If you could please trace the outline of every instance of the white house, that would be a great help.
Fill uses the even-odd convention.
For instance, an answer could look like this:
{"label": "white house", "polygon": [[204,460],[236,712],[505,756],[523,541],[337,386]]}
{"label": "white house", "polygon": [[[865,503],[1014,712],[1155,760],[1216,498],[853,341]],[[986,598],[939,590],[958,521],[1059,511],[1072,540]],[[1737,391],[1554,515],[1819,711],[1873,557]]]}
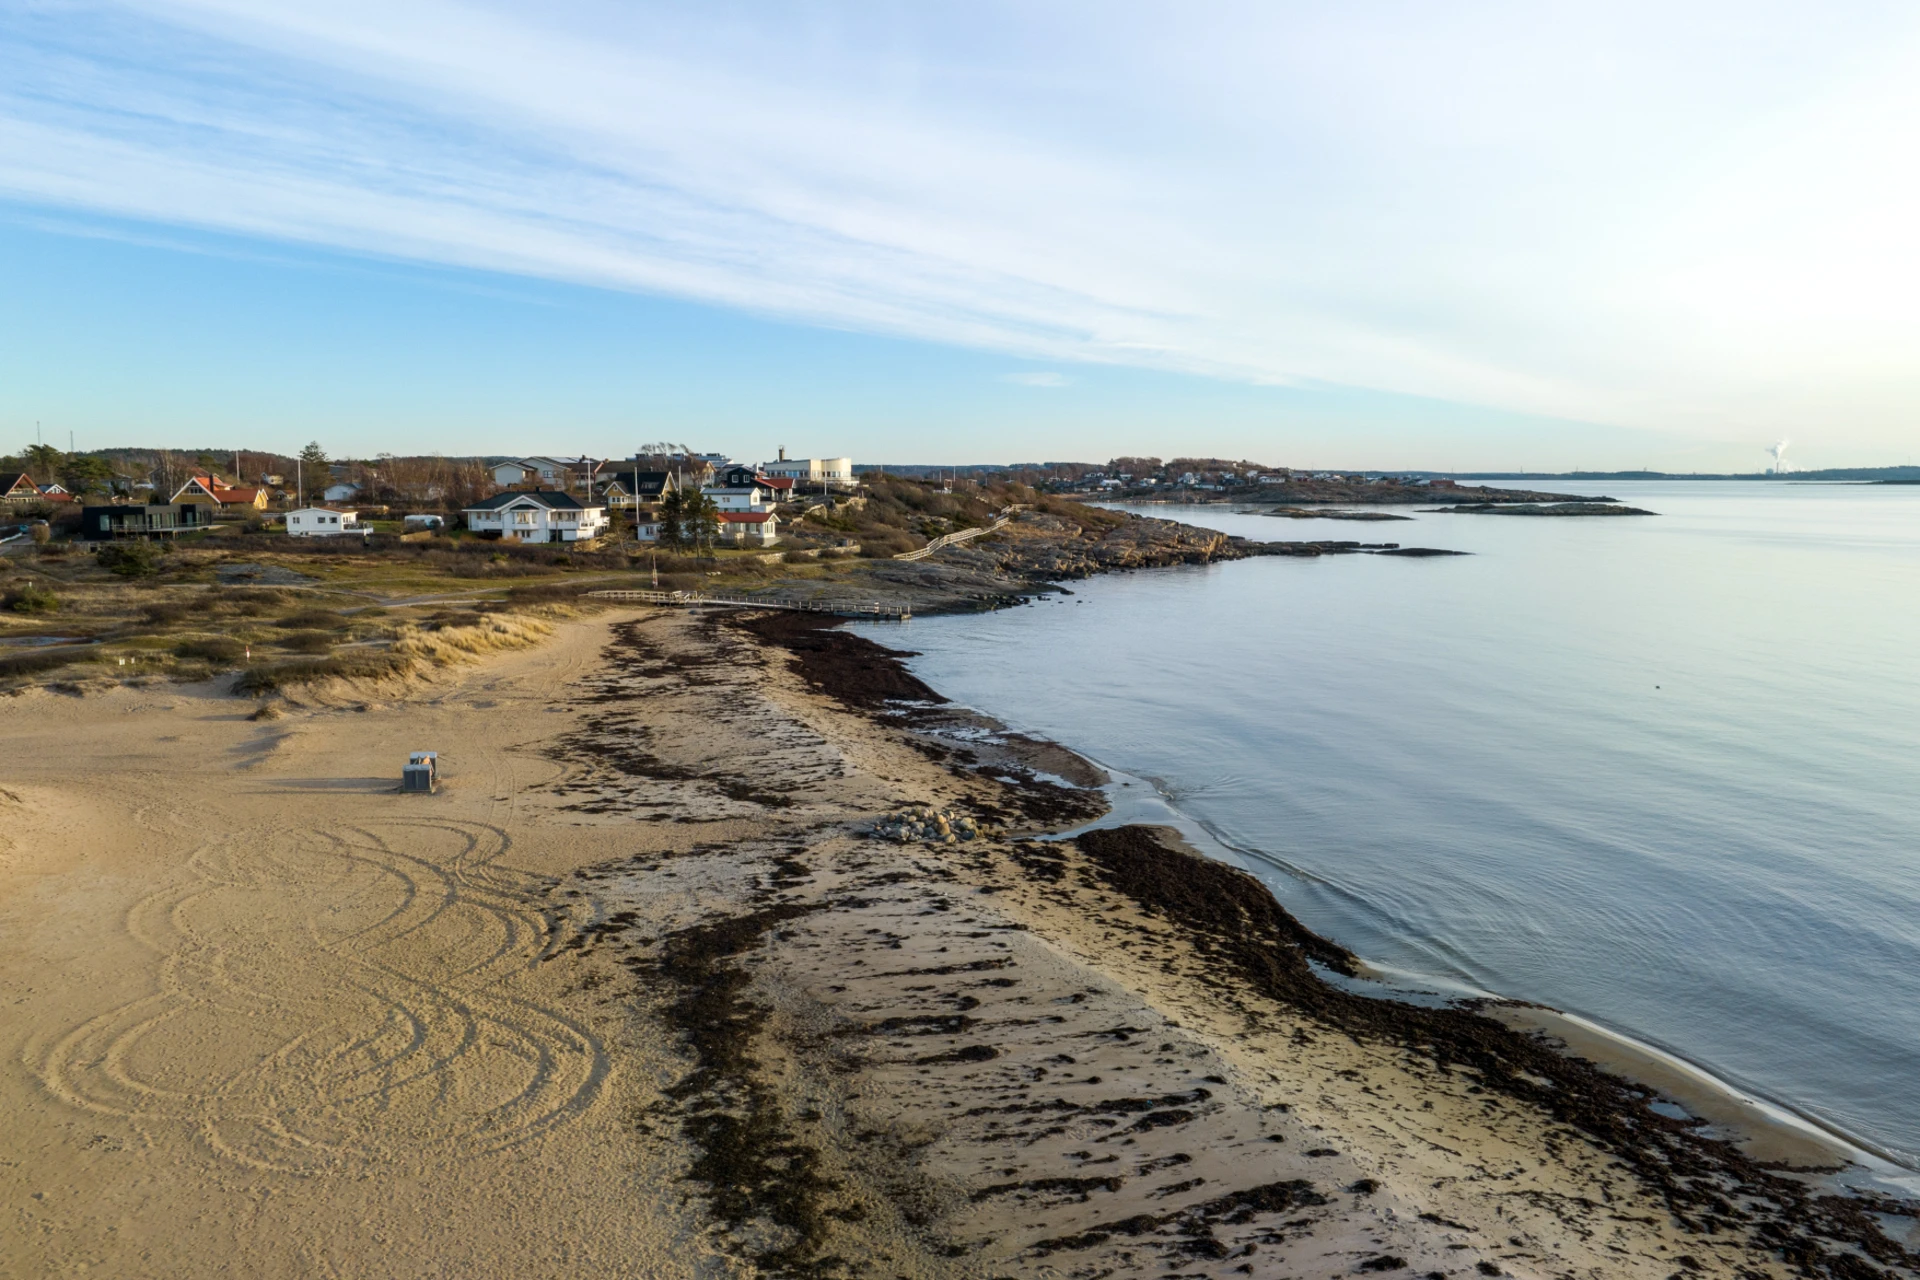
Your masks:
{"label": "white house", "polygon": [[336,536],[348,534],[363,535],[371,530],[360,524],[355,510],[326,507],[304,507],[288,511],[286,519],[286,530],[289,536],[300,537]]}
{"label": "white house", "polygon": [[562,491],[506,491],[463,509],[468,529],[481,534],[494,533],[507,540],[532,543],[564,543],[593,540],[608,528],[607,508],[599,504],[589,505]]}
{"label": "white house", "polygon": [[327,503],[336,503],[350,501],[360,493],[360,486],[351,482],[341,481],[332,484],[323,489],[321,495]]}
{"label": "white house", "polygon": [[773,489],[756,483],[741,485],[714,485],[703,487],[702,494],[712,500],[721,512],[754,512],[767,510],[776,500]]}
{"label": "white house", "polygon": [[584,457],[543,457],[508,460],[493,467],[491,473],[495,484],[504,487],[532,484],[557,490],[590,489],[592,481],[602,466],[600,461]]}
{"label": "white house", "polygon": [[783,448],[777,460],[763,464],[760,470],[768,476],[792,479],[799,485],[811,484],[816,485],[828,484],[851,485],[854,481],[852,458],[844,457],[820,459],[787,459]]}
{"label": "white house", "polygon": [[779,542],[778,530],[779,518],[777,512],[764,511],[721,511],[718,516],[720,537],[734,542],[748,545],[773,546]]}

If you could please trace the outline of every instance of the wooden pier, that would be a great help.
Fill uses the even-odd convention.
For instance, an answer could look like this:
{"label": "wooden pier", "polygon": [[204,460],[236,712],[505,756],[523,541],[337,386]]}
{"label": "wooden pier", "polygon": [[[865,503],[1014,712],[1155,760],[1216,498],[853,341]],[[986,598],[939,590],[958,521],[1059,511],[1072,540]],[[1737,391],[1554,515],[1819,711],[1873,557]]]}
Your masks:
{"label": "wooden pier", "polygon": [[584,593],[591,598],[618,601],[676,606],[708,606],[749,609],[767,609],[906,621],[912,617],[910,605],[881,602],[866,604],[803,599],[788,597],[761,597],[650,590],[601,590]]}

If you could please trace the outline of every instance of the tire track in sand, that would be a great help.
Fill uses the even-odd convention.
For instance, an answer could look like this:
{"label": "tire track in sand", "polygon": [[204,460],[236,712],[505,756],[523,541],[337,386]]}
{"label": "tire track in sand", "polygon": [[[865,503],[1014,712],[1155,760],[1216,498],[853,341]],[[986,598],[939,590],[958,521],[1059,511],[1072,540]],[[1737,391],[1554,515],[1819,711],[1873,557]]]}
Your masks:
{"label": "tire track in sand", "polygon": [[540,881],[497,865],[511,841],[497,826],[409,819],[325,833],[280,826],[251,829],[208,843],[189,860],[192,882],[151,895],[130,909],[125,924],[132,936],[160,956],[153,993],[96,1016],[50,1043],[28,1045],[27,1062],[53,1096],[79,1108],[125,1117],[137,1125],[190,1124],[214,1151],[250,1165],[313,1173],[361,1162],[420,1161],[441,1164],[518,1145],[570,1120],[592,1102],[607,1072],[605,1049],[588,1030],[554,1011],[507,993],[505,983],[548,951],[558,924],[535,904]]}

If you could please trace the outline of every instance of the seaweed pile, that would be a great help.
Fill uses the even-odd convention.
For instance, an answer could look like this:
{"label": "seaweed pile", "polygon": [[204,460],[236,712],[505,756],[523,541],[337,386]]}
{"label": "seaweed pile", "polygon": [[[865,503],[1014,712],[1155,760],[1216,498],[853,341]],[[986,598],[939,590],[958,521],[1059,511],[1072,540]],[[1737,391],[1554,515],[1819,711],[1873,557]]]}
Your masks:
{"label": "seaweed pile", "polygon": [[1437,1066],[1473,1072],[1482,1087],[1536,1107],[1598,1143],[1634,1170],[1660,1197],[1682,1228],[1696,1234],[1743,1233],[1806,1276],[1848,1280],[1877,1280],[1890,1274],[1875,1264],[1920,1270],[1920,1256],[1886,1236],[1873,1212],[1886,1207],[1861,1198],[1823,1194],[1777,1167],[1750,1159],[1730,1143],[1702,1135],[1699,1121],[1660,1114],[1650,1094],[1534,1036],[1515,1031],[1468,1007],[1431,1008],[1354,994],[1322,980],[1310,960],[1342,974],[1355,974],[1352,954],[1301,926],[1254,877],[1232,867],[1171,848],[1149,827],[1089,831],[1075,839],[1102,882],[1144,909],[1187,930],[1201,954],[1218,966],[1220,987],[1242,986],[1337,1032],[1398,1045],[1431,1058]]}

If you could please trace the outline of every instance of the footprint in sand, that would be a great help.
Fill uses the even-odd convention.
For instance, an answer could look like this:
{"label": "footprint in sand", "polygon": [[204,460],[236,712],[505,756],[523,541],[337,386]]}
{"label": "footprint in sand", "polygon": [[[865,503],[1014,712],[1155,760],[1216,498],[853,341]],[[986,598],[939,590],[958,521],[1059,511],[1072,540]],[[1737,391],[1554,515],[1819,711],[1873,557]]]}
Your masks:
{"label": "footprint in sand", "polygon": [[29,1049],[29,1064],[55,1096],[80,1108],[195,1128],[216,1152],[249,1164],[305,1172],[400,1159],[446,1162],[517,1145],[571,1119],[592,1100],[606,1072],[606,1057],[596,1037],[559,1014],[508,994],[508,978],[534,964],[550,942],[551,922],[529,902],[532,878],[493,865],[509,845],[503,832],[477,823],[395,822],[329,834],[274,826],[222,837],[191,858],[192,882],[137,903],[126,920],[130,933],[160,956],[154,993],[93,1018],[51,1044]]}

